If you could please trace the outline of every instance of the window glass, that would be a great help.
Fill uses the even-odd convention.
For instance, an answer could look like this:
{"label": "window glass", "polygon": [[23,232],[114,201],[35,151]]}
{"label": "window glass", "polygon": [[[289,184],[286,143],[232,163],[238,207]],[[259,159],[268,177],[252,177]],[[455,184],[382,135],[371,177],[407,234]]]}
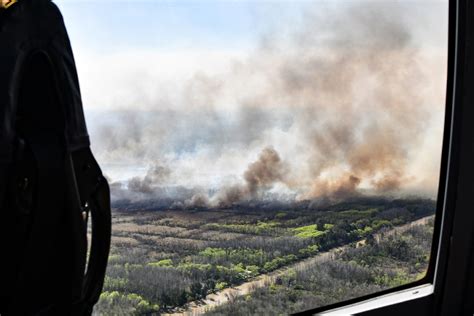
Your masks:
{"label": "window glass", "polygon": [[277,315],[307,310],[406,284],[424,278],[429,261],[440,169],[447,68],[447,1],[228,1],[206,0],[184,1],[70,1],[56,1],[63,12],[75,52],[93,150],[110,182],[113,206],[113,239],[104,291],[94,313],[98,315],[138,314]]}

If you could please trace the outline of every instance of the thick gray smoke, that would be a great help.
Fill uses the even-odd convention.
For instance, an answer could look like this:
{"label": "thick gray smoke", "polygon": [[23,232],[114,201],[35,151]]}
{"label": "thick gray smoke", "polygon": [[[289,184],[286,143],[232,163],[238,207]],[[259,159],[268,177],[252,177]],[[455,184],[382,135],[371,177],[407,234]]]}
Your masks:
{"label": "thick gray smoke", "polygon": [[[303,14],[295,29],[265,35],[258,50],[246,59],[234,62],[231,70],[219,75],[196,74],[184,87],[176,110],[172,99],[149,101],[157,110],[136,113],[128,112],[112,115],[97,131],[98,148],[105,147],[104,159],[134,159],[144,161],[159,161],[159,167],[153,166],[145,176],[132,178],[128,183],[129,191],[151,197],[165,191],[165,186],[184,186],[186,194],[177,198],[182,207],[228,206],[238,202],[264,198],[265,193],[278,187],[294,193],[297,199],[333,198],[341,199],[367,192],[384,194],[402,191],[412,183],[423,183],[422,179],[433,175],[413,174],[413,162],[422,159],[439,161],[440,151],[420,151],[428,137],[435,137],[440,149],[441,133],[428,135],[428,129],[442,124],[442,115],[434,115],[442,110],[444,81],[444,52],[419,45],[412,32],[419,15],[427,12],[410,12],[408,8],[395,4],[382,4],[371,2],[369,6],[353,6],[331,12],[314,10]],[[211,178],[216,166],[235,171],[233,176],[214,187],[184,184],[199,172],[209,171]],[[245,154],[260,152],[257,161]]]}
{"label": "thick gray smoke", "polygon": [[159,166],[152,166],[147,172],[147,174],[142,178],[138,177],[134,177],[128,181],[128,189],[133,192],[137,192],[147,194],[154,192],[154,187],[164,182],[170,174],[170,170],[165,167]]}
{"label": "thick gray smoke", "polygon": [[231,186],[222,188],[210,197],[208,193],[197,190],[182,190],[180,195],[169,194],[163,186],[163,182],[170,174],[169,170],[161,166],[152,166],[144,177],[134,177],[128,181],[128,189],[124,192],[123,184],[119,183],[112,184],[112,187],[121,191],[121,198],[137,199],[167,197],[165,198],[174,199],[173,207],[178,208],[228,207],[241,202],[255,200],[262,198],[262,194],[267,190],[272,188],[275,183],[285,181],[286,173],[288,172],[286,164],[282,162],[277,152],[273,148],[269,147],[263,149],[259,156],[257,161],[251,163],[243,175],[246,183],[242,185],[238,184]]}

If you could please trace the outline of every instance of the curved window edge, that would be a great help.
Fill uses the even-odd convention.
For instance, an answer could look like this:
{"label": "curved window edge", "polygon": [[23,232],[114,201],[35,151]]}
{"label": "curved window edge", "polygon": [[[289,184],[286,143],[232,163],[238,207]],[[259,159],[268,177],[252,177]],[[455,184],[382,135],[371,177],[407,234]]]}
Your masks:
{"label": "curved window edge", "polygon": [[317,315],[331,316],[340,315],[350,315],[357,314],[393,305],[428,296],[434,293],[434,285],[430,284],[423,285],[393,293],[383,295],[361,302],[338,308],[325,312],[317,313]]}

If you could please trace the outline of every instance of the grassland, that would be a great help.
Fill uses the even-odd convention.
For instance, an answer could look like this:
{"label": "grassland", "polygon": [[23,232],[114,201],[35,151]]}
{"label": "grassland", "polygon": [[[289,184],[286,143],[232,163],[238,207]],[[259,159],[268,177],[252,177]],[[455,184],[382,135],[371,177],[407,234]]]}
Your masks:
{"label": "grassland", "polygon": [[[371,198],[348,201],[332,205],[313,207],[309,205],[261,209],[256,207],[215,210],[137,210],[124,212],[119,209],[114,210],[113,246],[104,291],[95,311],[96,315],[156,315],[183,311],[189,303],[205,299],[208,295],[290,266],[326,251],[345,245],[353,245],[355,249],[346,251],[324,265],[315,265],[299,271],[290,271],[269,286],[257,289],[251,294],[237,298],[209,313],[220,314],[250,315],[244,311],[253,306],[259,305],[266,306],[264,301],[285,300],[275,306],[275,314],[284,314],[327,304],[352,295],[365,294],[412,280],[420,275],[427,266],[430,239],[430,231],[409,233],[405,236],[393,237],[381,242],[375,242],[373,235],[433,214],[435,206],[434,201],[418,199],[392,200]],[[364,239],[368,241],[365,247],[355,248],[356,242]]]}

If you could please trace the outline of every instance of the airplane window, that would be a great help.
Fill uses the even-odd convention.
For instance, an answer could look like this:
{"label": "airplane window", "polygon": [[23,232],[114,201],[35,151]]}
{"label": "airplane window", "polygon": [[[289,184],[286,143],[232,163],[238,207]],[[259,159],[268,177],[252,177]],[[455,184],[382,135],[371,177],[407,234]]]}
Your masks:
{"label": "airplane window", "polygon": [[207,0],[183,1],[67,1],[57,1],[69,30],[76,59],[93,150],[111,184],[113,211],[113,238],[104,290],[94,312],[99,315],[139,314],[202,315],[275,315],[295,313],[406,285],[424,279],[430,261],[439,179],[446,92],[448,1],[229,1]]}

